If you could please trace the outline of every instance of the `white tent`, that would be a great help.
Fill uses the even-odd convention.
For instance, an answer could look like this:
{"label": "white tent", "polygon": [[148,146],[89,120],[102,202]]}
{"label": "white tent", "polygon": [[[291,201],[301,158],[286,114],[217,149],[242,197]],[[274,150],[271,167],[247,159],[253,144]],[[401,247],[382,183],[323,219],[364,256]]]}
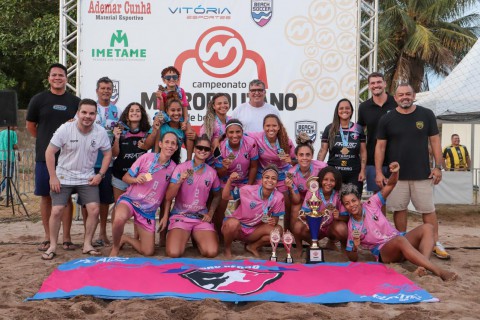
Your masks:
{"label": "white tent", "polygon": [[435,115],[440,117],[452,115],[452,118],[457,118],[453,115],[463,114],[463,116],[453,121],[464,120],[469,121],[473,120],[480,121],[480,99],[480,41],[477,41],[472,48],[464,58],[444,80],[433,90],[428,93],[417,97],[419,105],[429,108],[435,113]]}

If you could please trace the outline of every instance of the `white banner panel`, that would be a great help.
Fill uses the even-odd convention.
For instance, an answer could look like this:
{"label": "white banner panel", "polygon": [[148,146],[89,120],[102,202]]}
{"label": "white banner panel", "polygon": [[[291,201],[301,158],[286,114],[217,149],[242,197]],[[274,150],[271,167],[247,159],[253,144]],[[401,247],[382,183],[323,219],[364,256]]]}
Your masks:
{"label": "white banner panel", "polygon": [[316,151],[319,146],[319,133],[331,121],[336,102],[343,97],[353,100],[356,94],[357,46],[357,1],[348,0],[287,1],[269,0],[145,1],[80,1],[80,92],[82,97],[95,97],[96,80],[105,75],[116,81],[114,101],[121,110],[132,101],[141,102],[152,116],[156,107],[155,91],[162,82],[160,73],[163,68],[173,65],[182,72],[180,86],[185,89],[190,105],[190,119],[193,126],[201,126],[207,102],[214,93],[223,92],[230,94],[232,109],[247,100],[248,83],[257,77],[267,83],[267,101],[277,107],[292,139],[295,139],[295,129],[308,130],[313,137],[316,133]]}

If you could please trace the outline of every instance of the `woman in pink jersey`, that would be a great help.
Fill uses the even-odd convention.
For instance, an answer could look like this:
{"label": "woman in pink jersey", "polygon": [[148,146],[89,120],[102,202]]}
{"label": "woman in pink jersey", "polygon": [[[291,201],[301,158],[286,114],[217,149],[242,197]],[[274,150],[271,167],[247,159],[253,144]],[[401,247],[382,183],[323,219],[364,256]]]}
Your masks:
{"label": "woman in pink jersey", "polygon": [[224,237],[225,253],[226,258],[232,258],[231,247],[232,241],[236,239],[243,241],[247,244],[245,248],[256,257],[260,257],[258,249],[263,246],[270,243],[270,233],[274,228],[278,228],[282,233],[282,229],[278,224],[279,217],[284,215],[285,209],[284,197],[276,188],[279,173],[277,168],[273,164],[266,167],[263,172],[261,185],[250,185],[244,186],[231,192],[231,184],[239,178],[238,172],[233,172],[230,176],[222,192],[222,198],[225,200],[235,200],[240,199],[240,204],[231,217],[226,218],[222,227],[222,233]]}
{"label": "woman in pink jersey", "polygon": [[[117,256],[121,247],[126,243],[132,245],[137,251],[146,256],[151,256],[154,252],[155,230],[155,215],[157,210],[161,204],[165,194],[167,186],[176,166],[171,157],[178,147],[176,134],[168,133],[161,138],[160,145],[161,149],[160,153],[146,153],[136,160],[132,166],[123,177],[123,181],[129,184],[126,192],[119,197],[116,206],[116,214],[112,229],[113,241],[113,245],[110,256]],[[134,219],[140,239],[138,239],[123,235],[125,223],[134,215]],[[164,202],[164,207],[169,203]]]}
{"label": "woman in pink jersey", "polygon": [[278,116],[271,114],[264,117],[263,123],[264,131],[255,133],[246,133],[255,139],[258,145],[259,159],[259,166],[257,176],[257,184],[260,184],[263,172],[266,167],[271,164],[275,165],[279,171],[277,189],[284,194],[285,200],[286,213],[284,219],[284,225],[288,227],[290,226],[290,201],[288,188],[285,184],[286,174],[289,169],[295,164],[296,159],[293,142],[289,138],[286,130]]}
{"label": "woman in pink jersey", "polygon": [[[243,135],[243,125],[238,119],[230,119],[226,125],[226,134],[223,135],[220,142],[215,161],[215,167],[223,189],[229,177],[234,172],[238,172],[238,179],[231,184],[231,188],[238,188],[248,184],[251,185],[255,184],[258,165],[258,150],[257,145],[254,139],[248,136]],[[222,199],[217,209],[214,221],[216,230],[220,233],[226,209],[229,201]]]}
{"label": "woman in pink jersey", "polygon": [[443,269],[429,261],[434,245],[433,225],[423,224],[406,233],[402,233],[394,228],[382,213],[381,208],[387,198],[397,183],[400,166],[396,161],[389,165],[391,175],[387,183],[381,191],[370,197],[368,201],[362,204],[358,190],[353,184],[344,185],[341,191],[341,199],[350,216],[348,224],[348,238],[346,250],[348,258],[352,261],[358,261],[358,250],[360,246],[371,251],[379,262],[389,263],[407,260],[419,267],[416,272],[420,276],[426,273],[426,268],[445,281],[456,279],[457,274]]}
{"label": "woman in pink jersey", "polygon": [[[326,237],[333,241],[339,240],[344,248],[345,247],[347,238],[347,226],[348,214],[342,205],[340,199],[339,191],[342,184],[342,178],[339,171],[332,167],[325,167],[318,173],[318,179],[320,186],[315,193],[316,197],[322,201],[318,211],[326,211],[328,214],[325,222],[321,227],[318,234],[318,240],[322,239]],[[302,250],[302,241],[306,241],[310,243],[312,241],[309,229],[303,218],[298,219],[299,216],[297,211],[296,216],[296,220],[291,220],[294,225],[292,230],[297,244],[296,255],[297,257],[301,256]],[[307,213],[312,211],[308,205],[308,201],[312,197],[312,193],[307,190],[304,199],[301,210]]]}
{"label": "woman in pink jersey", "polygon": [[[204,135],[195,139],[194,148],[194,159],[178,165],[175,170],[166,194],[166,211],[160,222],[160,229],[163,230],[167,225],[167,218],[169,222],[166,243],[166,255],[170,257],[179,257],[183,255],[187,242],[190,237],[196,242],[201,255],[205,257],[212,258],[218,254],[218,237],[211,220],[220,200],[220,183],[216,171],[205,163],[211,152],[211,141]],[[208,210],[207,202],[211,191],[214,195]],[[169,207],[175,197],[175,203],[173,209]]]}
{"label": "woman in pink jersey", "polygon": [[215,150],[218,146],[220,142],[220,138],[225,134],[225,128],[226,124],[230,118],[227,114],[230,108],[230,105],[227,94],[223,93],[217,93],[211,99],[208,104],[206,113],[203,124],[200,130],[200,135],[206,134],[212,142],[212,150]]}
{"label": "woman in pink jersey", "polygon": [[290,226],[284,226],[292,231],[296,222],[297,222],[298,214],[304,201],[307,191],[306,182],[309,177],[314,176],[318,176],[320,170],[328,166],[325,162],[317,160],[313,160],[314,151],[313,142],[308,135],[302,132],[298,136],[296,140],[297,145],[295,149],[295,153],[298,163],[287,171],[287,179],[291,179],[293,183],[295,192],[290,195],[291,209],[292,218]]}

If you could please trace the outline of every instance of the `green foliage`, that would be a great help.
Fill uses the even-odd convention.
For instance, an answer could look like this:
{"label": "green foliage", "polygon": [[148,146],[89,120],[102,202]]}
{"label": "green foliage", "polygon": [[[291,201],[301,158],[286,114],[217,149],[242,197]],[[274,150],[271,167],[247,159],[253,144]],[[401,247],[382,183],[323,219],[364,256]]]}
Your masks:
{"label": "green foliage", "polygon": [[451,70],[465,55],[475,43],[480,32],[480,14],[464,14],[479,0],[380,0],[378,57],[380,70],[384,71],[391,93],[397,83],[401,81],[409,81],[417,92],[424,84],[426,72],[431,72],[445,77]]}
{"label": "green foliage", "polygon": [[58,28],[59,24],[58,11],[59,2],[50,0],[1,0],[0,5],[0,88],[8,88],[16,90],[18,94],[19,108],[26,108],[31,97],[35,94],[45,89],[43,81],[46,77],[46,70],[50,64],[58,60]]}

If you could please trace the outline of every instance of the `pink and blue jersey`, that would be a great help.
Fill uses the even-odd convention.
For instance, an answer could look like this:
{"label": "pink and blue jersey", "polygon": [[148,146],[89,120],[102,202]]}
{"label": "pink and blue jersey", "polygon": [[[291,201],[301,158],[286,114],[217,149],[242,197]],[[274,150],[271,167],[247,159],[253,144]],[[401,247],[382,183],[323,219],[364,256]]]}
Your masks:
{"label": "pink and blue jersey", "polygon": [[268,199],[263,199],[262,193],[263,188],[259,185],[247,185],[233,191],[231,192],[235,200],[240,199],[240,205],[234,212],[231,217],[235,218],[240,221],[241,225],[245,227],[254,227],[262,223],[262,217],[265,215],[274,217],[278,217],[285,214],[285,208],[284,197],[282,193],[276,190],[274,190]]}
{"label": "pink and blue jersey", "polygon": [[353,239],[353,230],[360,230],[361,234],[360,239],[362,247],[371,251],[375,256],[378,262],[380,250],[386,242],[402,234],[397,230],[396,230],[382,213],[381,208],[385,203],[385,200],[380,192],[369,198],[366,202],[362,204],[363,210],[363,221],[356,221],[351,215],[348,224],[348,236],[346,251],[352,251],[354,246]]}
{"label": "pink and blue jersey", "polygon": [[[339,192],[333,190],[330,196],[329,200],[325,200],[325,198],[321,192],[321,188],[315,193],[320,202],[320,206],[317,211],[322,211],[326,209],[326,207],[330,204],[334,205],[337,210],[339,211],[339,215],[344,216],[348,216],[348,213],[343,205],[340,200]],[[328,219],[323,225],[319,231],[324,235],[326,235],[330,226],[334,220],[333,213],[331,213],[326,219]],[[307,201],[312,197],[312,193],[307,190],[301,209],[305,212],[308,213],[312,212],[311,208],[308,205]]]}
{"label": "pink and blue jersey", "polygon": [[[279,155],[281,148],[278,143],[278,141],[272,146],[268,141],[266,137],[264,132],[256,132],[252,133],[248,133],[248,135],[256,140],[258,146],[259,160],[259,166],[257,176],[257,180],[261,179],[263,171],[269,164],[274,164],[279,170],[279,174],[278,181],[284,181],[286,177],[286,172],[291,168],[290,164],[280,160]],[[292,160],[297,158],[296,157],[293,143],[289,138],[289,142],[288,142],[290,149],[289,155]],[[283,151],[287,152],[286,150]]]}
{"label": "pink and blue jersey", "polygon": [[[211,139],[212,143],[214,139],[220,139],[226,131],[226,122],[227,122],[232,118],[228,116],[226,116],[226,118],[225,123],[222,123],[218,116],[215,115],[215,121],[214,125],[213,132]],[[200,136],[204,134],[205,134],[205,129],[203,124],[200,129]]]}
{"label": "pink and blue jersey", "polygon": [[304,198],[307,192],[306,182],[309,177],[314,176],[318,176],[321,169],[322,169],[328,166],[325,162],[317,160],[312,160],[310,165],[309,172],[305,177],[300,170],[300,165],[298,164],[289,169],[288,172],[293,174],[293,182],[301,197]]}
{"label": "pink and blue jersey", "polygon": [[140,174],[150,173],[153,179],[142,184],[138,184],[134,183],[129,186],[124,194],[123,193],[117,201],[124,200],[132,204],[136,211],[144,217],[148,219],[154,220],[156,211],[162,202],[164,198],[168,185],[177,164],[170,160],[162,166],[158,162],[160,153],[146,153],[136,160],[128,171],[128,172],[132,177],[136,177]]}
{"label": "pink and blue jersey", "polygon": [[236,157],[229,166],[227,175],[220,178],[223,188],[231,173],[236,172],[239,174],[240,178],[232,183],[232,187],[238,186],[238,187],[248,183],[249,169],[251,160],[256,160],[259,158],[257,145],[255,140],[251,137],[247,136],[243,136],[241,140],[239,149],[235,151],[230,147],[228,139],[222,141],[219,146],[222,155],[215,160],[215,167],[219,168],[223,167],[222,161],[232,153]]}
{"label": "pink and blue jersey", "polygon": [[209,197],[210,191],[220,191],[220,183],[216,171],[205,163],[198,168],[193,168],[193,160],[180,164],[176,167],[171,180],[172,183],[176,183],[180,180],[181,174],[189,169],[193,169],[195,171],[192,177],[189,177],[184,180],[175,198],[175,203],[173,208],[170,213],[170,216],[177,214],[188,215],[205,214],[208,212],[206,204]]}
{"label": "pink and blue jersey", "polygon": [[[184,89],[180,87],[176,86],[175,92],[176,91],[179,97],[179,98],[182,102],[182,106],[184,107],[188,107],[188,102]],[[164,91],[162,92],[162,96],[164,103],[165,106],[167,102],[166,100],[168,91]],[[159,99],[157,99],[157,108],[160,104]]]}

